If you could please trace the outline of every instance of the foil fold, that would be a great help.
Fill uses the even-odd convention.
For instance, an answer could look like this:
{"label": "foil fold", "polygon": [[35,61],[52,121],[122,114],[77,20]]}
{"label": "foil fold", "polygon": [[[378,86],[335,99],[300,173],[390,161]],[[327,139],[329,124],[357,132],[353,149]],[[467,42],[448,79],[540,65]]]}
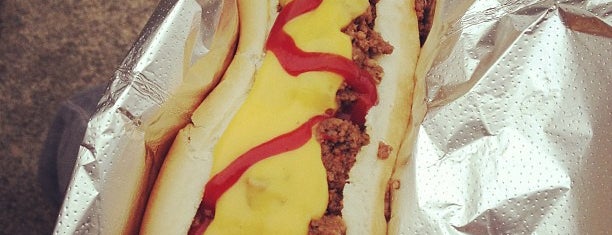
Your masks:
{"label": "foil fold", "polygon": [[413,115],[415,127],[402,147],[400,160],[393,177],[402,184],[394,194],[391,234],[604,234],[609,226],[609,213],[612,209],[612,166],[609,159],[612,142],[612,103],[607,93],[612,87],[612,72],[610,68],[612,41],[610,18],[610,2],[597,1],[438,1],[432,31],[424,46],[417,70],[417,79],[426,81],[426,93],[413,108],[427,110],[424,116]]}

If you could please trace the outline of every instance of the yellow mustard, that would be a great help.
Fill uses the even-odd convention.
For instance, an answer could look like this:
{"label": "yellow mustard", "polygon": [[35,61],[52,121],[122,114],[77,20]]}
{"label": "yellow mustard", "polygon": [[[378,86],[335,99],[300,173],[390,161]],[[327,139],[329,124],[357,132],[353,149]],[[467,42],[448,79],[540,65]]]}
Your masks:
{"label": "yellow mustard", "polygon": [[[227,191],[217,201],[215,217],[204,234],[306,234],[311,220],[320,218],[324,214],[328,199],[326,172],[321,160],[321,148],[313,136],[307,143],[298,149],[280,154],[261,161],[254,165]],[[328,109],[336,109],[335,94],[342,82],[342,78],[334,73],[326,72],[309,72],[293,77],[285,72],[272,52],[268,51],[265,56],[262,65],[256,73],[253,87],[243,105],[234,117],[214,149],[213,175],[221,171],[240,155],[252,148],[273,138],[293,130],[314,116],[322,114]],[[285,25],[284,30],[295,40],[298,47],[305,51],[333,53],[350,59],[352,49],[349,37],[341,32],[341,29],[366,10],[369,4],[366,0],[324,0],[318,8],[294,19]]]}

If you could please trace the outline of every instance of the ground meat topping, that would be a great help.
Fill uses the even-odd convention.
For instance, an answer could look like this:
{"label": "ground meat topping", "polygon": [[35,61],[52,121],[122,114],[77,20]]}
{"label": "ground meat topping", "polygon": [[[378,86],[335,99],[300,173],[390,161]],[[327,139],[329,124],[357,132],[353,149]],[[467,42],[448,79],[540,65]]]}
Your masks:
{"label": "ground meat topping", "polygon": [[390,152],[394,149],[389,145],[388,145],[383,142],[379,142],[377,157],[382,160],[384,160],[388,158],[390,154]]}
{"label": "ground meat topping", "polygon": [[309,234],[314,235],[329,235],[346,234],[346,227],[343,220],[342,220],[341,216],[333,215],[325,215],[323,219],[317,220],[312,220],[310,224],[309,230]]}
{"label": "ground meat topping", "polygon": [[433,21],[433,17],[435,6],[435,0],[415,0],[415,7],[417,15],[419,30],[420,42],[422,46],[425,41],[432,26]]}
{"label": "ground meat topping", "polygon": [[[331,194],[336,194],[340,195],[338,199],[342,199],[341,193],[348,178],[348,173],[350,169],[356,161],[355,157],[361,147],[369,143],[369,136],[365,133],[361,131],[360,127],[354,124],[349,121],[336,118],[330,118],[323,121],[318,125],[317,130],[318,135],[317,138],[321,144],[322,158],[323,164],[327,171],[328,187]],[[343,205],[337,207],[331,202],[326,213],[339,215]],[[331,199],[336,196],[329,195]]]}
{"label": "ground meat topping", "polygon": [[[319,219],[310,221],[309,234],[346,234],[346,226],[341,216],[341,211],[343,207],[343,189],[348,180],[348,174],[356,160],[356,156],[361,147],[369,143],[369,137],[362,128],[349,120],[350,115],[348,112],[351,108],[353,102],[358,98],[358,94],[352,90],[350,86],[343,84],[335,96],[340,108],[335,113],[334,117],[321,122],[317,128],[317,139],[321,143],[323,164],[327,172],[329,200],[328,206],[323,217]],[[389,54],[393,51],[393,47],[382,39],[381,35],[373,29],[376,15],[375,5],[378,0],[370,0],[371,5],[366,12],[344,28],[343,32],[351,37],[353,46],[353,61],[362,69],[369,73],[376,82],[380,82],[383,72],[382,68],[377,63],[375,58],[383,54]],[[383,155],[388,151],[383,147]]]}
{"label": "ground meat topping", "polygon": [[[376,10],[375,5],[379,0],[370,0],[370,7],[360,16],[342,30],[346,34],[351,37],[352,45],[352,58],[355,64],[365,71],[378,83],[382,79],[383,73],[383,69],[378,64],[374,58],[384,54],[389,54],[393,51],[393,47],[388,42],[384,41],[382,37],[378,32],[374,31],[374,26],[376,14]],[[337,117],[345,119],[350,115],[345,115],[351,108],[353,102],[357,99],[358,95],[348,86],[342,86],[339,90],[336,97],[340,107]]]}
{"label": "ground meat topping", "polygon": [[344,83],[340,88],[336,94],[336,101],[339,105],[339,109],[335,114],[336,117],[341,119],[348,120],[350,119],[350,109],[352,105],[358,98],[358,93],[354,91],[348,86]]}
{"label": "ground meat topping", "polygon": [[354,20],[353,22],[343,29],[343,32],[351,37],[353,46],[353,53],[352,51],[353,60],[358,66],[365,70],[378,82],[382,79],[383,72],[382,68],[377,63],[374,59],[378,56],[384,54],[390,54],[393,50],[393,46],[386,42],[378,32],[374,31],[374,22],[376,15],[375,3],[379,0],[370,0],[370,5],[371,5],[365,13]]}
{"label": "ground meat topping", "polygon": [[309,229],[309,234],[344,234],[346,229],[341,217],[341,211],[343,207],[343,189],[348,179],[348,174],[356,160],[356,156],[360,148],[369,143],[369,137],[358,125],[354,124],[348,120],[337,118],[330,118],[321,122],[317,127],[317,140],[321,143],[322,161],[327,173],[329,201],[325,214],[321,219],[311,221]]}

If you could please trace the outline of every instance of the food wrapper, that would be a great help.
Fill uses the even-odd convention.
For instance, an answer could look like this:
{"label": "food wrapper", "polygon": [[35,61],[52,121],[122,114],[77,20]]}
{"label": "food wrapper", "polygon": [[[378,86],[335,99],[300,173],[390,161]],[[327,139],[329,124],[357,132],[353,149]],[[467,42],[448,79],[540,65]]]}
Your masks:
{"label": "food wrapper", "polygon": [[403,145],[394,177],[393,213],[391,234],[603,234],[609,231],[612,194],[612,100],[609,93],[612,88],[612,21],[610,1],[455,1],[438,1],[433,27],[419,59],[417,79],[426,83],[424,94],[416,94],[412,123],[413,131]]}
{"label": "food wrapper", "polygon": [[[436,7],[433,27],[421,53],[416,75],[419,92],[415,94],[411,129],[399,152],[392,193],[391,233],[412,234],[551,234],[605,233],[612,205],[611,190],[612,102],[607,92],[612,89],[612,72],[610,65],[612,42],[611,3],[606,1],[538,1],[440,0]],[[211,35],[215,32],[220,1],[163,0],[145,27],[142,34],[116,73],[88,126],[55,229],[55,234],[119,234],[130,226],[129,216],[133,201],[147,194],[133,190],[144,155],[144,129],[181,82],[184,72],[194,61],[208,53]],[[186,43],[191,34],[196,36],[195,44]]]}

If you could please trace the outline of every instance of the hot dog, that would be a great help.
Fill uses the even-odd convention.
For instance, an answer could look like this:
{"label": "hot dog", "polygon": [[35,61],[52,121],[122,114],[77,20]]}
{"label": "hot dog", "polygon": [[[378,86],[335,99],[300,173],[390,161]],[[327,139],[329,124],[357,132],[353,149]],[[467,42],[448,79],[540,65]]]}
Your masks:
{"label": "hot dog", "polygon": [[408,125],[414,83],[413,76],[420,45],[414,1],[396,0],[319,0],[261,1],[239,0],[240,38],[237,50],[223,80],[193,113],[190,124],[179,132],[166,158],[150,196],[140,232],[144,234],[234,234],[295,234],[346,233],[384,234],[388,228],[385,213],[385,194],[398,149]]}

